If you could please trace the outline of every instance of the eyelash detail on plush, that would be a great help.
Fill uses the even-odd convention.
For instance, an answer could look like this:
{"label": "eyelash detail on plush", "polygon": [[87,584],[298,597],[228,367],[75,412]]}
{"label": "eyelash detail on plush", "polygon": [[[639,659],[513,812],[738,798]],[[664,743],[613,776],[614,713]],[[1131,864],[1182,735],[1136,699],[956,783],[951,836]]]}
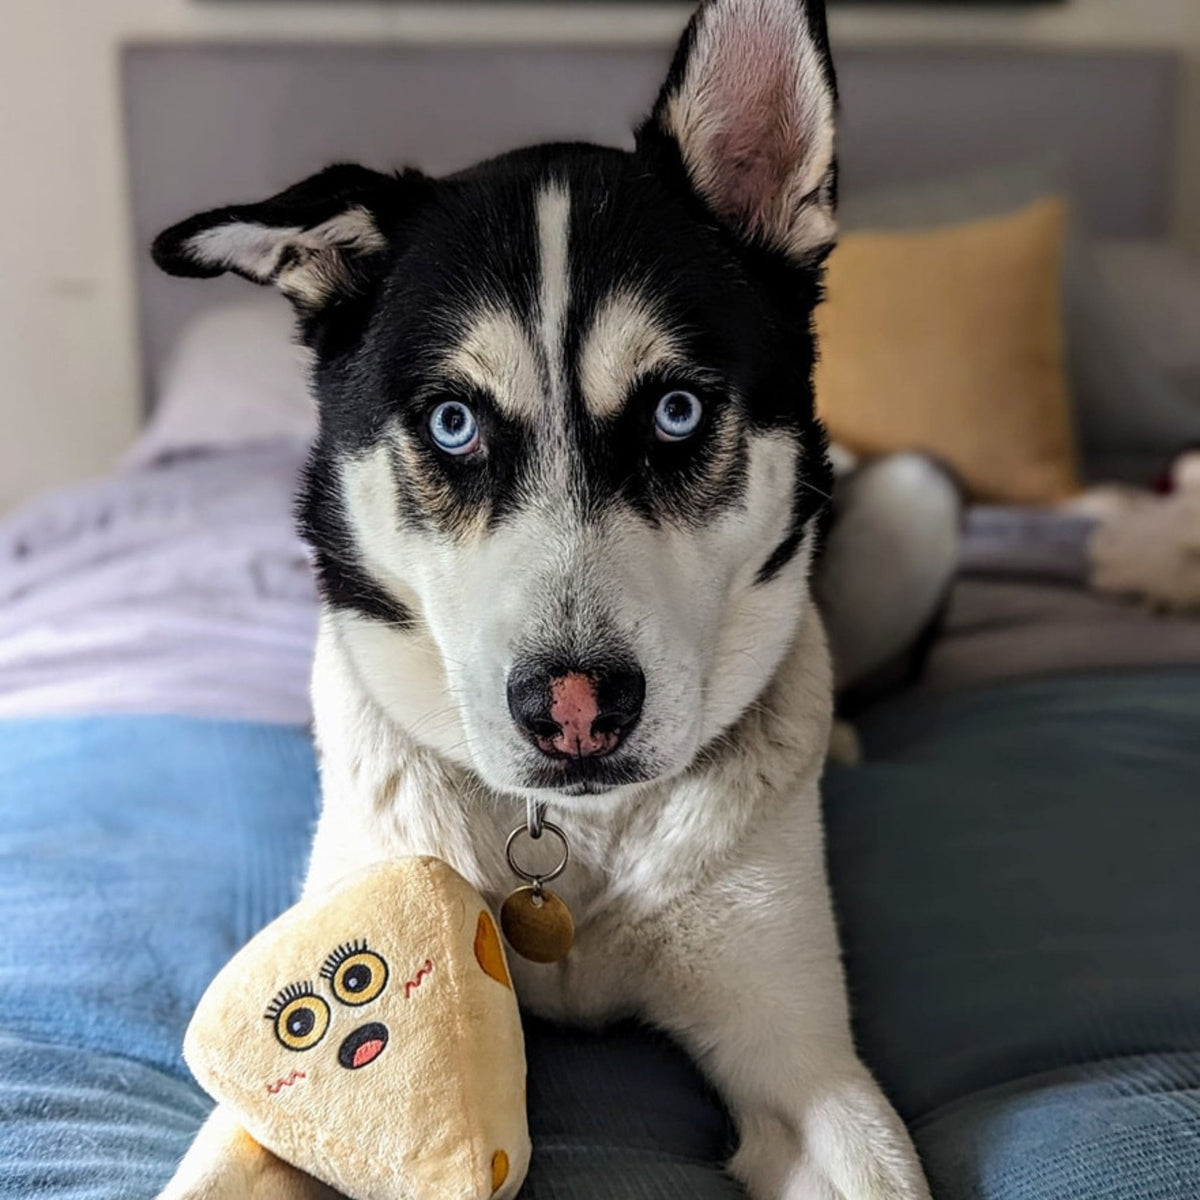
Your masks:
{"label": "eyelash detail on plush", "polygon": [[320,971],[321,977],[331,981],[340,965],[354,955],[366,951],[368,947],[365,938],[341,944],[328,956]]}
{"label": "eyelash detail on plush", "polygon": [[267,1020],[275,1020],[286,1005],[302,996],[315,994],[315,990],[311,981],[290,983],[280,991],[271,1001],[264,1015]]}

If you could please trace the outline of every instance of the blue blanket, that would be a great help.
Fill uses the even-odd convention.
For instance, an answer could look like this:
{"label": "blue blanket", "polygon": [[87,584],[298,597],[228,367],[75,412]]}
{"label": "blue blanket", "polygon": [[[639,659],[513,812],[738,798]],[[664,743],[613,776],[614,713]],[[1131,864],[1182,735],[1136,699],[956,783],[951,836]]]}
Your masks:
{"label": "blue blanket", "polygon": [[[1200,672],[1159,671],[1070,678],[984,689],[933,702],[901,701],[867,723],[868,764],[832,773],[826,785],[831,861],[863,1051],[912,1125],[940,1200],[1165,1200],[1200,1195]],[[111,718],[0,722],[0,1195],[68,1200],[135,1200],[156,1194],[208,1107],[178,1057],[182,1029],[205,983],[236,947],[294,897],[317,800],[312,748],[302,729],[177,718]],[[526,1193],[537,1200],[738,1196],[718,1167],[733,1142],[728,1120],[691,1065],[664,1038],[630,1027],[587,1036],[534,1025],[528,1030],[535,1165]]]}

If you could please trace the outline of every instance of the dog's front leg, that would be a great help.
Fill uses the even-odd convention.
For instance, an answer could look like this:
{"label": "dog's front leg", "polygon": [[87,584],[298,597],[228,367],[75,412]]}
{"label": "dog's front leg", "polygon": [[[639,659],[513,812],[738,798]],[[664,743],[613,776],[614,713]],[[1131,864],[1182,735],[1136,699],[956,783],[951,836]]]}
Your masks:
{"label": "dog's front leg", "polygon": [[[728,1103],[738,1128],[740,1144],[729,1168],[756,1200],[928,1200],[929,1192],[906,1129],[870,1074],[857,1058],[847,1033],[818,1016],[825,988],[812,986],[806,977],[812,966],[796,963],[787,980],[786,958],[770,964],[770,979],[749,969],[744,962],[709,962],[713,969],[689,991],[677,993],[670,1018],[660,1020],[688,1045]],[[763,939],[757,944],[765,957],[781,949]],[[843,1004],[839,995],[826,995],[836,1009]]]}
{"label": "dog's front leg", "polygon": [[807,876],[746,864],[737,877],[708,887],[702,908],[673,914],[669,947],[656,953],[644,996],[650,1017],[680,1039],[690,1049],[728,1103],[739,1130],[740,1145],[729,1166],[755,1200],[928,1200],[929,1191],[905,1126],[857,1056],[852,1043],[839,954],[816,840],[816,853]]}
{"label": "dog's front leg", "polygon": [[338,1200],[338,1194],[322,1183],[277,1158],[251,1138],[224,1106],[218,1106],[204,1124],[159,1200]]}

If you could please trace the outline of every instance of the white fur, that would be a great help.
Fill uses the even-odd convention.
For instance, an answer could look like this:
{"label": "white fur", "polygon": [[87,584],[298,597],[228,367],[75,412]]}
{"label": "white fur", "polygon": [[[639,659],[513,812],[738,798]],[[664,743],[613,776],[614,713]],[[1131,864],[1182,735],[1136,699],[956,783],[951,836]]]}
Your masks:
{"label": "white fur", "polygon": [[198,261],[210,266],[237,270],[254,278],[264,280],[269,279],[273,273],[282,247],[287,241],[300,235],[300,227],[269,226],[253,222],[219,224],[195,234],[186,244],[187,252]]}
{"label": "white fur", "polygon": [[550,400],[561,403],[564,398],[566,383],[563,370],[563,343],[570,290],[569,265],[570,241],[569,237],[570,197],[565,185],[553,184],[544,188],[537,198],[536,207],[539,253],[541,334],[550,389]]}

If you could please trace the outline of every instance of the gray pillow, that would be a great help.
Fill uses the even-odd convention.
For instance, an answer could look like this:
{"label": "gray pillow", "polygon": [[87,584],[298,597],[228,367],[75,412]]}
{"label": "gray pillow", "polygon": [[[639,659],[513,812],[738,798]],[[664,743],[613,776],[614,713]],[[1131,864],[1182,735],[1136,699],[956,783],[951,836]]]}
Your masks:
{"label": "gray pillow", "polygon": [[1185,397],[1189,406],[1200,414],[1200,256],[1189,254],[1176,244],[1161,240],[1105,240],[1096,244],[1096,260],[1111,293],[1115,296],[1125,317],[1156,362]]}
{"label": "gray pillow", "polygon": [[[1112,292],[1098,264],[1095,248],[1076,220],[1070,223],[1063,276],[1068,368],[1082,476],[1089,482],[1114,480],[1147,485],[1182,447],[1200,442],[1200,407],[1190,404],[1161,369]],[[1068,193],[1061,164],[1051,159],[922,184],[840,197],[840,217],[843,231],[919,229],[976,220],[1020,209],[1042,196]]]}

